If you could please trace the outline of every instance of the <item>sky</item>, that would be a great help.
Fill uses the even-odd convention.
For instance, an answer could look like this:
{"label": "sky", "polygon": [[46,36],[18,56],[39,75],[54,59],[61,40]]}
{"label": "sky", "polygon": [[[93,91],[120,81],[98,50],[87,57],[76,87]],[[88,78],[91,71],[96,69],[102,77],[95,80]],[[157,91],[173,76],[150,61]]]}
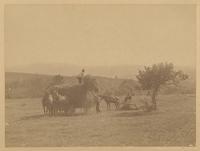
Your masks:
{"label": "sky", "polygon": [[79,5],[7,5],[5,8],[5,63],[6,67],[26,65],[38,63],[62,63],[80,65],[89,65],[93,66],[100,65],[147,65],[160,62],[171,62],[176,65],[189,66],[195,66],[196,48],[196,15],[195,5]]}

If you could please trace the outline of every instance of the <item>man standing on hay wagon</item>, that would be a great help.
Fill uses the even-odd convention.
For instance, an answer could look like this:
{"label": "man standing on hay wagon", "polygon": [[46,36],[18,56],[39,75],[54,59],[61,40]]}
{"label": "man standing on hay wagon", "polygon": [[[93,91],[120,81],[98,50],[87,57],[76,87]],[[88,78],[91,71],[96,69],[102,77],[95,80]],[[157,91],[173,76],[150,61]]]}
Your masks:
{"label": "man standing on hay wagon", "polygon": [[82,84],[83,79],[85,72],[85,70],[83,68],[81,72],[77,77],[79,84]]}

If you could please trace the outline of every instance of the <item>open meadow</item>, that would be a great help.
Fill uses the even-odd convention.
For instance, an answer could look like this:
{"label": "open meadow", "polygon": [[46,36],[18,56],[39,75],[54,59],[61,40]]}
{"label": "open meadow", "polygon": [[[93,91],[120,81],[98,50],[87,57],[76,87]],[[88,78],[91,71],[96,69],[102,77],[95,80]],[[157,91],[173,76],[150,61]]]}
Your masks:
{"label": "open meadow", "polygon": [[[101,113],[96,113],[94,108],[86,115],[82,115],[80,111],[77,111],[77,114],[73,116],[56,116],[54,117],[44,116],[41,104],[41,98],[8,99],[6,99],[6,105],[5,109],[6,113],[6,131],[5,135],[6,147],[58,147],[81,146],[195,146],[196,138],[196,128],[195,95],[192,94],[188,95],[180,95],[162,95],[158,96],[158,110],[151,112],[145,112],[132,110],[128,111],[119,111],[115,110],[113,105],[111,111],[106,111],[106,106],[104,102],[101,103]],[[136,96],[131,99],[137,104],[139,102],[137,96]]]}

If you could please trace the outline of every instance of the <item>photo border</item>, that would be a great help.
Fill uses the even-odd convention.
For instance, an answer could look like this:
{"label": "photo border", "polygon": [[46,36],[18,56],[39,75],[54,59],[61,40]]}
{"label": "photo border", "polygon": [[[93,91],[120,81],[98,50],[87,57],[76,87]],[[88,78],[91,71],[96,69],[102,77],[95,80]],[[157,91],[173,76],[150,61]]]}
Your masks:
{"label": "photo border", "polygon": [[[200,134],[199,128],[200,126],[199,114],[200,106],[199,97],[200,99],[200,84],[199,80],[200,76],[200,0],[4,0],[0,2],[0,34],[1,32],[0,39],[0,83],[1,81],[0,88],[0,144],[0,151],[9,150],[13,150],[17,151],[26,150],[38,150],[36,151],[52,150],[52,149],[57,151],[66,150],[82,150],[86,151],[101,150],[112,150],[116,151],[121,150],[138,150],[142,151],[151,150],[167,150],[177,151],[181,150],[187,151],[200,150],[199,146],[200,142],[199,138]],[[53,4],[51,5],[60,4],[103,4],[107,5],[112,4],[124,5],[123,4],[130,5],[134,4],[135,5],[172,5],[176,4],[185,5],[189,5],[191,4],[196,5],[196,146],[194,147],[137,147],[82,147],[5,147],[5,69],[4,64],[5,59],[4,54],[5,56],[4,43],[4,11],[5,5],[9,4],[26,4],[31,5],[36,4],[40,5]]]}

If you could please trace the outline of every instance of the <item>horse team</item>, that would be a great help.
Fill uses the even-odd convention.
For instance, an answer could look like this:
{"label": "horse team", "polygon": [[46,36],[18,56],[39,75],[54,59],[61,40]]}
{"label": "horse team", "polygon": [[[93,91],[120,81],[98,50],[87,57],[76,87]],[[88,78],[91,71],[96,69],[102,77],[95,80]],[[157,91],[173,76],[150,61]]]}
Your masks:
{"label": "horse team", "polygon": [[48,114],[52,116],[59,112],[65,112],[66,110],[66,108],[68,101],[66,97],[67,96],[63,96],[59,94],[58,93],[56,90],[54,90],[50,92],[45,92],[45,94],[42,99],[42,103],[44,114]]}
{"label": "horse team", "polygon": [[[68,114],[70,109],[70,107],[69,102],[70,102],[69,98],[65,95],[60,94],[58,90],[54,89],[50,91],[46,91],[42,99],[42,104],[43,110],[45,115],[55,116],[56,114],[63,113]],[[100,101],[104,100],[107,105],[107,110],[110,110],[111,108],[111,104],[114,104],[116,109],[119,109],[120,101],[119,102],[119,97],[115,96],[103,95],[95,95],[95,100],[97,104],[96,109],[97,112],[100,112],[99,105],[100,107]]]}

